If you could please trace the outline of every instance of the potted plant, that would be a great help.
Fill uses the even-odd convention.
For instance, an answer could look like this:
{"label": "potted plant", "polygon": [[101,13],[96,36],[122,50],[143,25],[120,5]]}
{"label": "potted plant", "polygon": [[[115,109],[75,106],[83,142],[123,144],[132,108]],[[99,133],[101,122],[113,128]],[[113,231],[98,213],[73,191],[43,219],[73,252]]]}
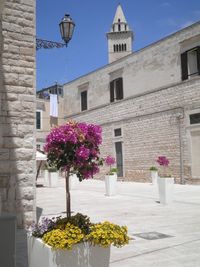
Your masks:
{"label": "potted plant", "polygon": [[157,183],[158,174],[158,170],[155,166],[151,166],[149,170],[150,170],[151,174],[151,180],[153,185],[156,185]]}
{"label": "potted plant", "polygon": [[169,165],[169,160],[164,156],[159,156],[157,160],[157,163],[162,167],[162,171],[158,178],[158,186],[160,202],[162,204],[169,204],[173,202],[174,181],[174,178],[169,175],[166,171]]}
{"label": "potted plant", "polygon": [[127,227],[116,225],[109,222],[97,223],[98,224],[91,223],[89,218],[86,216],[79,213],[68,218],[63,218],[59,217],[50,219],[48,218],[43,218],[41,223],[32,225],[28,240],[28,251],[29,267],[36,267],[40,266],[45,267],[88,267],[109,267],[110,249],[111,244],[117,247],[121,247],[129,243],[129,238],[127,234]]}
{"label": "potted plant", "polygon": [[76,174],[70,174],[69,181],[69,187],[71,191],[73,189],[76,188],[79,183],[79,180]]}
{"label": "potted plant", "polygon": [[58,176],[58,171],[57,167],[52,165],[53,166],[48,166],[49,177],[48,182],[49,180],[48,185],[50,187],[56,187],[58,183],[58,178],[59,174]]}
{"label": "potted plant", "polygon": [[110,167],[115,164],[115,158],[109,155],[105,159],[105,164],[110,168],[108,173],[106,174],[105,178],[105,182],[106,196],[112,196],[116,194],[117,188],[117,169],[115,168]]}
{"label": "potted plant", "polygon": [[45,162],[44,167],[44,184],[45,186],[49,186],[49,175],[48,166]]}
{"label": "potted plant", "polygon": [[[99,145],[102,143],[101,131],[101,127],[97,125],[69,121],[66,124],[53,129],[47,137],[45,146],[45,150],[47,154],[47,160],[49,165],[65,172],[66,190],[66,217],[64,218],[44,219],[41,225],[34,225],[36,230],[32,230],[32,234],[28,236],[29,267],[47,266],[56,267],[109,267],[109,252],[111,244],[121,246],[128,243],[127,229],[107,222],[96,224],[90,224],[89,217],[78,214],[71,217],[71,206],[69,184],[69,178],[71,174],[76,174],[80,181],[91,178],[99,171],[99,167],[104,162],[100,157]],[[68,251],[65,249],[71,249]]]}

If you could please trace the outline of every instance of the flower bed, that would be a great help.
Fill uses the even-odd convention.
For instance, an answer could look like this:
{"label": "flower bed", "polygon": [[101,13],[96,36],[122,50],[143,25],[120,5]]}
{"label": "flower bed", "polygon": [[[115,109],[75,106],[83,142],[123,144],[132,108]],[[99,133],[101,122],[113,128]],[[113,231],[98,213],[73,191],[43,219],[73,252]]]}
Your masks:
{"label": "flower bed", "polygon": [[[98,267],[105,267],[109,266],[110,245],[113,245],[117,247],[121,247],[129,243],[129,238],[127,234],[127,229],[125,226],[121,226],[108,222],[96,223],[98,224],[91,223],[89,217],[88,217],[79,213],[69,218],[63,218],[59,217],[50,219],[44,218],[41,223],[32,225],[30,234],[28,238],[29,266],[32,267],[42,266],[44,267],[48,266],[55,267],[59,266],[68,267],[77,267],[81,266],[85,267],[89,266]],[[101,257],[98,262],[96,262],[99,254],[100,253]],[[85,262],[85,265],[81,265],[81,262]],[[63,265],[65,261],[67,262]],[[91,266],[91,261],[93,262]]]}

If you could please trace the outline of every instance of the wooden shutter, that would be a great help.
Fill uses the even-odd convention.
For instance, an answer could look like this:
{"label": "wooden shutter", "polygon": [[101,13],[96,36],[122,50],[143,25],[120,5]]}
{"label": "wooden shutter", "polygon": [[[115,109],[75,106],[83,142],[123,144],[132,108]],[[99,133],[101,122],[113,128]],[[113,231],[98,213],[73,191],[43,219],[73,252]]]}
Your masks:
{"label": "wooden shutter", "polygon": [[197,49],[197,63],[198,73],[200,76],[200,46],[198,46]]}
{"label": "wooden shutter", "polygon": [[118,100],[123,99],[123,79],[122,78],[118,78],[116,81],[116,99]]}
{"label": "wooden shutter", "polygon": [[87,91],[83,91],[82,93],[81,91],[81,111],[87,110]]}
{"label": "wooden shutter", "polygon": [[110,84],[110,102],[114,102],[114,81],[111,81]]}
{"label": "wooden shutter", "polygon": [[187,60],[188,62],[187,57],[187,52],[185,52],[181,54],[181,64],[182,76],[182,80],[184,80],[188,79],[188,67]]}

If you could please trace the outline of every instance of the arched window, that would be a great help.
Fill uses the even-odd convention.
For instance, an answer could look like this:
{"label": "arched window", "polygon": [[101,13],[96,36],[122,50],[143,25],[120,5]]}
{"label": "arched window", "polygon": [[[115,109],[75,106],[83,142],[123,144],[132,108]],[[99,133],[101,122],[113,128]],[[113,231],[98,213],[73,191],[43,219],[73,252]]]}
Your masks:
{"label": "arched window", "polygon": [[116,45],[113,45],[113,49],[115,53],[116,50]]}
{"label": "arched window", "polygon": [[127,49],[127,47],[125,43],[124,45],[124,51],[128,50]]}
{"label": "arched window", "polygon": [[119,48],[118,49],[118,45],[116,45],[116,52],[118,52]]}
{"label": "arched window", "polygon": [[119,44],[119,50],[121,53],[121,44]]}
{"label": "arched window", "polygon": [[125,32],[127,29],[127,25],[125,23]]}
{"label": "arched window", "polygon": [[121,26],[122,25],[118,24],[118,29],[119,33],[121,30]]}

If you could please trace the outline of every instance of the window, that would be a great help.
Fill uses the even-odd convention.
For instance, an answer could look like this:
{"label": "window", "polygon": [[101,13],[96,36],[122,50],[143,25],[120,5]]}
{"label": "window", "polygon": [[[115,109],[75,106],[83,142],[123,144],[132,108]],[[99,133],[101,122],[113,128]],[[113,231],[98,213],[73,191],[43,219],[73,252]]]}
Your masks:
{"label": "window", "polygon": [[87,110],[87,91],[82,91],[81,94],[81,111]]}
{"label": "window", "polygon": [[118,18],[118,30],[120,33],[121,29],[120,18],[119,20]]}
{"label": "window", "polygon": [[190,117],[190,124],[200,124],[200,113],[195,113],[197,114],[191,114]]}
{"label": "window", "polygon": [[115,100],[119,100],[123,99],[123,80],[122,78],[118,78],[110,82],[110,102],[114,102]]}
{"label": "window", "polygon": [[114,136],[117,137],[121,136],[122,134],[121,128],[116,128],[118,129],[114,129]]}
{"label": "window", "polygon": [[191,77],[193,76],[200,75],[200,46],[197,47],[192,49],[191,49],[181,54],[181,62],[182,76],[182,80],[186,80]]}
{"label": "window", "polygon": [[36,111],[36,128],[37,130],[41,129],[41,111]]}

